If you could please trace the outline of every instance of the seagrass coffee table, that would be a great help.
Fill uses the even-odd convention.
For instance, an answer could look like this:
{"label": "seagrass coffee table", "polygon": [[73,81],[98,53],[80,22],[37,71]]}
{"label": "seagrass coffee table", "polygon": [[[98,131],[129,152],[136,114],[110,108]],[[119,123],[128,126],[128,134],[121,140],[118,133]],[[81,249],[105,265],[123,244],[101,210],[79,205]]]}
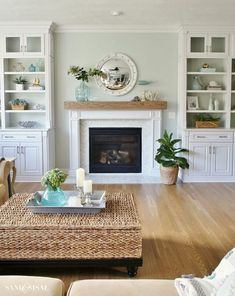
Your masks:
{"label": "seagrass coffee table", "polygon": [[16,194],[0,207],[0,265],[13,264],[21,264],[29,262],[58,264],[60,262],[66,265],[91,266],[127,266],[128,276],[133,276],[137,274],[138,266],[142,266],[142,239],[140,223],[133,196],[129,193],[117,193],[106,193],[106,208],[99,213],[95,214],[34,214],[25,206],[28,199],[33,196],[30,194]]}

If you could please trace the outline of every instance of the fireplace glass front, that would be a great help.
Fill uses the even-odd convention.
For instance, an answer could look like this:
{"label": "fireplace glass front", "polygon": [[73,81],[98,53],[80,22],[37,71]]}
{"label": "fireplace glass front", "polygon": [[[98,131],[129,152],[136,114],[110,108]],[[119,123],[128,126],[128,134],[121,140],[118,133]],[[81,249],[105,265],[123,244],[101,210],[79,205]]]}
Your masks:
{"label": "fireplace glass front", "polygon": [[141,173],[141,150],[142,146],[141,141],[141,128],[89,128],[89,167],[90,173]]}

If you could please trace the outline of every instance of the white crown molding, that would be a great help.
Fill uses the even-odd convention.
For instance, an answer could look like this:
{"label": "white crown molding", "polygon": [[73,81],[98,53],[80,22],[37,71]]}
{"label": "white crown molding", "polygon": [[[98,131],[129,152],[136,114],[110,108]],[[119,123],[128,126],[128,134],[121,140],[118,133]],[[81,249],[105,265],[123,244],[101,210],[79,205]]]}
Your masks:
{"label": "white crown molding", "polygon": [[157,33],[155,32],[162,33],[176,33],[178,29],[178,26],[138,26],[140,25],[134,26],[86,26],[68,25],[70,26],[62,25],[57,25],[55,28],[54,32],[57,33],[78,33],[76,32],[91,33],[97,32],[108,33],[112,32],[121,33]]}
{"label": "white crown molding", "polygon": [[32,21],[14,22],[11,21],[7,22],[0,22],[0,31],[5,31],[3,32],[10,31],[14,31],[20,28],[22,30],[29,30],[29,28],[35,30],[33,29],[49,30],[54,31],[55,27],[55,24],[51,21]]}
{"label": "white crown molding", "polygon": [[183,24],[178,27],[178,32],[183,31],[202,31],[204,30],[214,32],[230,32],[235,30],[235,25],[227,25],[209,24],[211,25],[205,24]]}

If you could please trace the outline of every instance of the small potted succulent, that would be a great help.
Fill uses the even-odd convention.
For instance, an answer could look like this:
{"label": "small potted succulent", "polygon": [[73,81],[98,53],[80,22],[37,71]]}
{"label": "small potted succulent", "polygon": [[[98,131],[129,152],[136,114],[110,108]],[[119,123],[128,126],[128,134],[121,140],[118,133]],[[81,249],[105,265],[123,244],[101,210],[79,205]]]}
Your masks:
{"label": "small potted succulent", "polygon": [[26,109],[28,104],[26,100],[17,98],[15,99],[13,99],[9,101],[9,103],[11,107],[12,110],[24,110]]}
{"label": "small potted succulent", "polygon": [[16,78],[12,81],[16,84],[16,90],[20,91],[23,90],[24,90],[24,86],[28,81],[21,76],[20,76]]}

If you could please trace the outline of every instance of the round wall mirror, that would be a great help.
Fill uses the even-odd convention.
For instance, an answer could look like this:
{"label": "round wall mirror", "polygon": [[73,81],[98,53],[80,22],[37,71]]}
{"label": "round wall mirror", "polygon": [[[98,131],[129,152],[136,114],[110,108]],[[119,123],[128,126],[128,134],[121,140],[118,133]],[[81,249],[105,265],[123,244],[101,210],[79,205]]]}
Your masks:
{"label": "round wall mirror", "polygon": [[115,54],[110,54],[106,56],[98,63],[97,68],[104,72],[106,74],[105,77],[96,77],[96,81],[99,87],[103,89],[107,94],[118,96],[123,95],[129,92],[135,86],[137,79],[137,69],[135,63],[127,56],[121,53],[113,53]]}

